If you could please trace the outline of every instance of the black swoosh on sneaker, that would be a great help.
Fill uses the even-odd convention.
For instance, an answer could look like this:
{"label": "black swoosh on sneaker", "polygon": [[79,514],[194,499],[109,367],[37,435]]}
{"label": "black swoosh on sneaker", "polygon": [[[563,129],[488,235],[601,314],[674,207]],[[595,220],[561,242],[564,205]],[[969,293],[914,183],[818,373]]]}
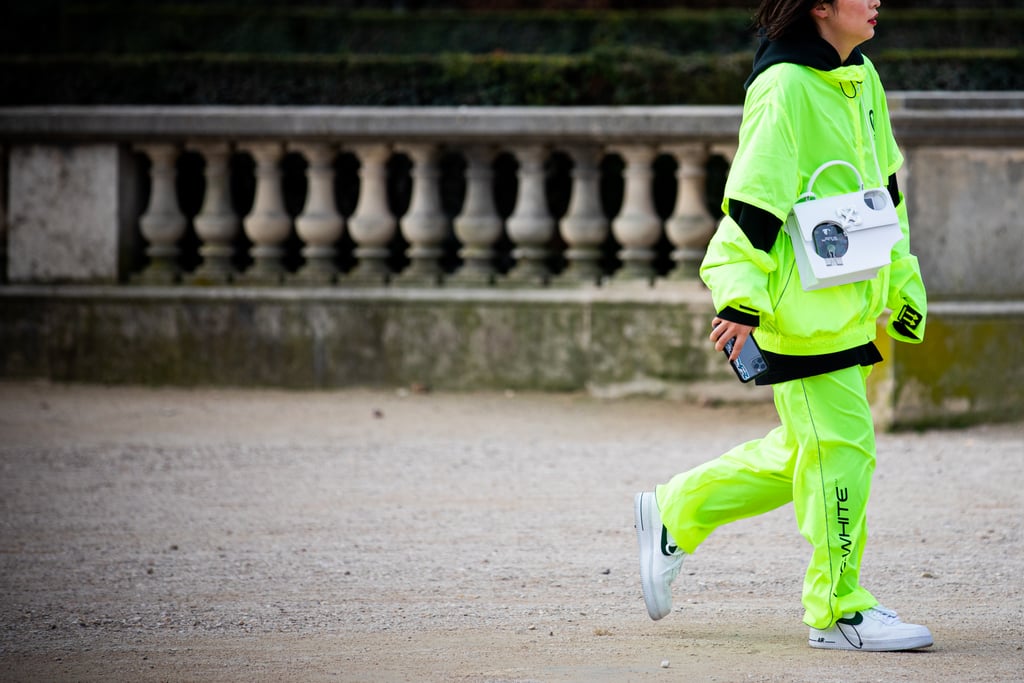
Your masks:
{"label": "black swoosh on sneaker", "polygon": [[[860,635],[857,626],[864,622],[864,618],[861,612],[856,612],[853,617],[837,619],[837,628],[850,645],[856,649],[862,649],[864,644],[863,639]],[[842,628],[846,626],[850,628]]]}
{"label": "black swoosh on sneaker", "polygon": [[661,552],[666,556],[673,556],[678,550],[678,546],[669,544],[667,531],[666,527],[662,526],[661,541]]}

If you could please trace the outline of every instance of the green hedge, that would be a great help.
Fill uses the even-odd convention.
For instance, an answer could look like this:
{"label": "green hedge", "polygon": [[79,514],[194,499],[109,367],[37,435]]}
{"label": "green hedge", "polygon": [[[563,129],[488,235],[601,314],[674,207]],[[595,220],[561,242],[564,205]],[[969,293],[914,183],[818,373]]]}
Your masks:
{"label": "green hedge", "polygon": [[[751,52],[722,55],[674,55],[655,50],[610,48],[579,55],[487,55],[445,54],[433,56],[256,55],[169,55],[57,57],[0,57],[0,104],[253,104],[334,105],[620,105],[737,104],[743,101],[742,83],[750,70]],[[1024,90],[1024,50],[959,51],[885,51],[873,58],[889,90]]]}
{"label": "green hedge", "polygon": [[269,8],[241,8],[184,4],[180,6],[140,5],[129,8],[68,6],[49,20],[24,19],[0,24],[0,50],[10,53],[171,53],[176,52],[260,54],[309,53],[435,54],[442,52],[486,53],[498,50],[511,53],[573,54],[608,45],[653,47],[678,52],[720,51],[727,52],[751,46],[751,12],[734,10],[643,13],[629,12],[520,12],[474,13],[438,11],[409,14],[364,11],[354,12],[325,7]]}
{"label": "green hedge", "polygon": [[309,105],[527,105],[661,104],[740,101],[743,76],[748,69],[749,55],[721,57],[671,57],[662,53],[609,50],[581,56],[485,55],[440,55],[431,57],[299,56],[230,56],[216,55],[8,59],[0,59],[0,104],[282,104]]}
{"label": "green hedge", "polygon": [[1024,49],[993,48],[969,50],[963,49],[933,50],[886,50],[873,59],[888,90],[946,90],[950,91],[967,90],[1015,91],[1024,90]]}
{"label": "green hedge", "polygon": [[[559,12],[485,12],[426,11],[411,13],[348,11],[329,6],[264,7],[191,4],[58,3],[53,7],[45,3],[11,3],[0,21],[0,52],[11,54],[100,54],[230,53],[253,54],[436,54],[444,52],[539,54],[583,54],[599,47],[638,47],[680,54],[707,52],[730,53],[753,48],[750,9]],[[882,20],[872,48],[1018,47],[1024,30],[1024,9],[889,10],[883,7]]]}
{"label": "green hedge", "polygon": [[[36,0],[0,5],[0,104],[90,104],[611,105],[739,103],[754,44],[749,8],[694,9],[611,11],[480,11],[425,10],[408,12],[353,10],[341,1],[290,6],[276,0],[185,2],[108,0],[104,2]],[[1001,3],[1001,9],[912,7],[918,2],[894,0],[884,6],[878,35],[867,47],[890,89],[1023,90],[1020,35],[1024,35],[1024,0]]]}

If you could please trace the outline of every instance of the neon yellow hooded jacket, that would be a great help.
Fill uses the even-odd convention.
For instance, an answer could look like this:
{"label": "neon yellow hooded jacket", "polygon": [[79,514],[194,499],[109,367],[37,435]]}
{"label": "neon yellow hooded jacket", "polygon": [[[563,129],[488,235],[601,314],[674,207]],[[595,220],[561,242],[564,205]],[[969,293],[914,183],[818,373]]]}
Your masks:
{"label": "neon yellow hooded jacket", "polygon": [[[910,253],[909,226],[904,200],[896,207],[904,237],[892,249],[892,263],[871,280],[807,292],[800,285],[791,240],[782,228],[769,251],[754,247],[729,211],[730,198],[761,209],[784,223],[796,198],[805,191],[809,177],[823,163],[837,158],[857,166],[867,187],[883,187],[904,161],[892,133],[885,93],[873,65],[865,56],[862,62],[825,71],[793,63],[774,64],[755,77],[747,92],[737,151],[728,176],[722,208],[725,214],[708,248],[699,273],[711,291],[716,311],[737,310],[759,326],[755,334],[761,347],[769,352],[795,356],[830,354],[872,343],[876,336],[876,321],[886,308],[891,310],[886,331],[897,340],[917,343],[923,340],[926,320],[926,295],[917,259]],[[857,180],[849,169],[833,166],[819,177],[813,189],[819,198],[857,190]]]}

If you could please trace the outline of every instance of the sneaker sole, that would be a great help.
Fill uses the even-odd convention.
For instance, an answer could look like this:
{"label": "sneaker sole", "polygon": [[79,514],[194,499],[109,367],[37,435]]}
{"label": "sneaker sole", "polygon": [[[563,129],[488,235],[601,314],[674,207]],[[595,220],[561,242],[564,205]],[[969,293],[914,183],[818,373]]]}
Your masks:
{"label": "sneaker sole", "polygon": [[642,592],[647,610],[652,620],[660,620],[671,612],[671,604],[666,606],[656,599],[653,583],[653,553],[657,550],[652,543],[650,530],[654,521],[650,512],[647,497],[655,494],[642,492],[635,495],[635,527],[637,534],[640,556],[640,571]]}
{"label": "sneaker sole", "polygon": [[820,649],[871,652],[888,652],[907,651],[929,647],[933,645],[933,638],[929,636],[917,636],[885,641],[884,643],[876,643],[866,642],[860,647],[856,647],[845,640],[838,641],[824,637],[814,638],[809,638],[808,643],[811,648]]}

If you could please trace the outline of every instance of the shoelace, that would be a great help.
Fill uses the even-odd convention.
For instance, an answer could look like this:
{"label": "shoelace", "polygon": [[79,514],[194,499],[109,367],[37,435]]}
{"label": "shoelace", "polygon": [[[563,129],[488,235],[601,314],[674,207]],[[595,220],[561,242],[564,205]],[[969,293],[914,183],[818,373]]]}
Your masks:
{"label": "shoelace", "polygon": [[880,621],[890,624],[902,623],[899,618],[896,612],[879,605],[866,611]]}

